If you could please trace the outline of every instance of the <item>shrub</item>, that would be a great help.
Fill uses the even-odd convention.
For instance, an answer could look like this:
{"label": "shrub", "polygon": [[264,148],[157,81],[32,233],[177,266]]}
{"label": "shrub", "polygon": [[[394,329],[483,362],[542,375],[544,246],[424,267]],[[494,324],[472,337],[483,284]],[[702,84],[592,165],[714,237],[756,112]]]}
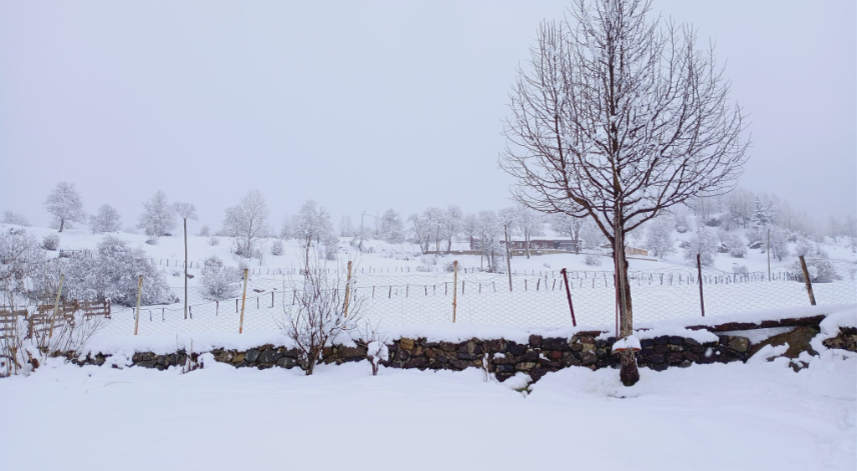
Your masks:
{"label": "shrub", "polygon": [[602,256],[601,256],[597,254],[587,254],[585,258],[585,264],[588,266],[600,266],[602,263]]}
{"label": "shrub", "polygon": [[217,237],[213,236],[211,236],[208,241],[208,243],[210,246],[214,246],[218,245],[220,241],[219,240]]}
{"label": "shrub", "polygon": [[238,281],[242,277],[237,270],[233,268],[224,266],[222,261],[217,256],[210,256],[204,263],[202,273],[202,281],[208,295],[217,300],[225,299],[236,295],[238,290]]}
{"label": "shrub", "polygon": [[60,241],[60,237],[56,234],[46,235],[43,239],[42,246],[45,250],[53,251],[57,251]]}
{"label": "shrub", "polygon": [[277,240],[272,243],[271,250],[271,254],[275,256],[279,256],[283,255],[284,251],[283,243],[281,241]]}

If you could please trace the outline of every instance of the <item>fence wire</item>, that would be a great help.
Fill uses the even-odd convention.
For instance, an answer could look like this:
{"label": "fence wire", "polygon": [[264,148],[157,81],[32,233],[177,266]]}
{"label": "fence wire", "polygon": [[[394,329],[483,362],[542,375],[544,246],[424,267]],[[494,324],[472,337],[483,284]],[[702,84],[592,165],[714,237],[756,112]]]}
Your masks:
{"label": "fence wire", "polygon": [[[455,274],[448,272],[437,273],[355,274],[352,279],[351,297],[360,301],[362,318],[383,326],[448,324],[454,322],[464,324],[527,327],[560,327],[573,324],[568,299],[570,295],[577,324],[593,326],[613,325],[615,318],[615,291],[612,272],[568,272],[568,284],[558,271],[513,275],[511,279],[507,275],[468,271]],[[702,278],[705,315],[709,316],[810,305],[805,283],[800,273],[790,266],[767,272],[733,274],[707,269]],[[698,274],[681,268],[670,271],[631,272],[631,293],[635,323],[702,316]],[[206,300],[202,287],[189,291],[189,307],[186,319],[182,304],[141,307],[137,335],[156,335],[203,332],[238,332],[241,312],[241,297],[217,301]],[[285,310],[299,299],[303,281],[299,275],[257,275],[250,278],[244,305],[244,332],[281,329]],[[856,263],[847,261],[827,261],[836,272],[832,279],[813,283],[815,299],[819,305],[857,303]],[[104,333],[133,335],[135,324],[134,309],[115,306],[113,316],[103,327]],[[177,289],[175,293],[179,298],[184,294]],[[345,276],[340,279],[344,292]]]}

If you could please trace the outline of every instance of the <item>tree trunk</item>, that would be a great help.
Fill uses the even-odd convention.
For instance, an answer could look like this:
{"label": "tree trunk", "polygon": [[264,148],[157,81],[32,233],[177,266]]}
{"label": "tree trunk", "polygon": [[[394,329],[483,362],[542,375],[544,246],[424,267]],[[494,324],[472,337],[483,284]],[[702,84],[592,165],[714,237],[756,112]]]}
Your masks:
{"label": "tree trunk", "polygon": [[61,233],[63,232],[64,224],[64,218],[61,218],[61,220],[60,227],[58,232]]}
{"label": "tree trunk", "polygon": [[[628,264],[624,248],[624,228],[620,223],[622,217],[621,210],[617,209],[615,219],[613,246],[615,270],[616,274],[619,311],[619,338],[624,338],[633,335],[633,324],[631,294],[628,279]],[[631,348],[620,352],[620,378],[624,386],[632,386],[639,381],[639,374],[635,354]]]}

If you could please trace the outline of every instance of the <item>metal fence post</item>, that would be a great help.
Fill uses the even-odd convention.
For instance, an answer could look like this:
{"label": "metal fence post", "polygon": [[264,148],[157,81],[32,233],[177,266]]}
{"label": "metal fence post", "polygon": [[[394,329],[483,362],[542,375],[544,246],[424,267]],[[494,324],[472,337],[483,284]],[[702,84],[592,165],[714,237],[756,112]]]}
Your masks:
{"label": "metal fence post", "polygon": [[701,255],[698,253],[696,257],[697,263],[699,283],[700,303],[702,317],[705,317],[705,312],[703,290],[703,280],[701,268]]}
{"label": "metal fence post", "polygon": [[453,298],[452,307],[453,305],[453,315],[452,322],[455,323],[457,314],[457,280],[458,264],[457,260],[453,262],[454,283]]}
{"label": "metal fence post", "polygon": [[140,313],[141,292],[143,280],[143,275],[140,275],[138,285],[138,293],[136,307],[135,327],[134,332],[134,336],[138,335],[138,329]]}

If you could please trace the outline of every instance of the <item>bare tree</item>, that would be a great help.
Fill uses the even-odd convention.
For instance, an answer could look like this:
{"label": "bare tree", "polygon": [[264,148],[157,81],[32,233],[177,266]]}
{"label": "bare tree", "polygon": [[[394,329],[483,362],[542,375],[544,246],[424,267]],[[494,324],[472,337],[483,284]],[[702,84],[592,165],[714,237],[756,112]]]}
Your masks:
{"label": "bare tree", "polygon": [[333,270],[333,274],[329,274],[326,268],[320,260],[318,253],[314,253],[304,257],[311,261],[303,276],[303,290],[296,295],[294,304],[283,301],[284,316],[281,325],[285,333],[295,344],[299,353],[299,361],[306,375],[311,375],[320,359],[324,348],[331,345],[333,340],[340,334],[357,331],[362,315],[362,298],[355,296],[346,297],[346,282],[338,277],[342,270]]}
{"label": "bare tree", "polygon": [[188,268],[188,256],[187,233],[187,223],[188,219],[194,220],[197,218],[195,205],[189,203],[175,202],[173,205],[173,210],[183,219],[184,239],[184,253],[185,257],[184,264],[184,318],[187,319],[188,313],[187,301],[188,281],[188,276],[187,272]]}
{"label": "bare tree", "polygon": [[10,210],[6,210],[3,214],[3,218],[2,222],[6,224],[11,224],[18,225],[26,227],[29,226],[29,222],[25,216]]}
{"label": "bare tree", "polygon": [[227,208],[223,225],[225,233],[237,239],[236,253],[247,258],[251,258],[254,252],[254,247],[258,239],[264,236],[267,230],[267,226],[269,213],[265,198],[259,190],[254,190],[247,193],[240,201],[238,205]]}
{"label": "bare tree", "polygon": [[303,205],[295,219],[292,230],[296,239],[300,239],[303,245],[302,250],[304,257],[304,263],[306,271],[310,269],[311,262],[310,257],[313,240],[317,244],[329,240],[331,236],[335,237],[330,215],[324,207],[320,206],[313,200],[307,200]]}
{"label": "bare tree", "polygon": [[[511,116],[506,122],[507,146],[500,165],[517,180],[515,195],[519,201],[535,210],[592,218],[613,247],[620,321],[619,338],[633,335],[632,307],[625,252],[625,235],[672,206],[683,203],[690,197],[721,194],[731,190],[741,172],[749,142],[741,138],[745,125],[742,109],[727,102],[729,85],[715,61],[713,51],[698,52],[693,28],[645,19],[652,5],[649,0],[577,0],[566,20],[541,24],[536,45],[532,50],[529,71],[520,70],[511,97]],[[624,385],[633,385],[640,378],[632,350],[621,353],[621,377]]]}
{"label": "bare tree", "polygon": [[50,194],[45,202],[45,208],[57,220],[59,227],[58,232],[62,232],[67,222],[84,222],[86,218],[81,198],[73,183],[65,182],[59,182]]}

